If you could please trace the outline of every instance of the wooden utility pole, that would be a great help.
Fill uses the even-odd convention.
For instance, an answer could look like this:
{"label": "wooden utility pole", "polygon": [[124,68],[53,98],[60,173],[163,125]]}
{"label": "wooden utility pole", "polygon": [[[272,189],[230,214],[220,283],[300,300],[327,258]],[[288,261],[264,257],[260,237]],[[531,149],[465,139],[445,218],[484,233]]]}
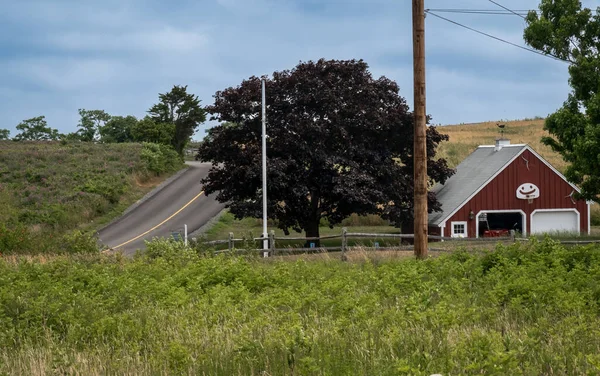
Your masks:
{"label": "wooden utility pole", "polygon": [[413,31],[413,54],[414,76],[414,112],[415,118],[414,131],[414,251],[416,258],[426,258],[428,250],[428,221],[427,198],[427,166],[426,143],[426,94],[425,71],[425,17],[424,0],[413,0],[412,5]]}

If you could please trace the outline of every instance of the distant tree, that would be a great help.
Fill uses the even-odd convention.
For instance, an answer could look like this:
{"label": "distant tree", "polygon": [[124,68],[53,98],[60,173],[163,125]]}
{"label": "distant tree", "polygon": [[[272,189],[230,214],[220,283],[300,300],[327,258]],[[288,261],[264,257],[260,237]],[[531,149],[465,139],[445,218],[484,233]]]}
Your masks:
{"label": "distant tree", "polygon": [[200,105],[200,101],[197,96],[187,93],[187,86],[174,86],[170,92],[163,94],[159,94],[160,103],[156,104],[148,111],[153,120],[158,124],[172,124],[175,126],[173,135],[171,140],[171,144],[178,153],[182,156],[185,148],[198,126],[206,120],[206,112]]}
{"label": "distant tree", "polygon": [[48,127],[44,116],[41,116],[33,118],[24,120],[16,126],[17,131],[18,130],[22,132],[18,134],[13,139],[19,141],[24,140],[58,140],[60,136],[58,130]]}
{"label": "distant tree", "polygon": [[[373,79],[364,61],[322,61],[302,63],[293,69],[274,73],[272,79],[266,78],[267,98],[268,214],[285,233],[304,230],[307,237],[319,237],[319,223],[323,217],[333,226],[353,213],[364,214],[378,214],[399,225],[413,220],[413,117],[396,83],[384,77]],[[261,139],[261,85],[259,77],[252,77],[236,86],[215,93],[215,103],[207,108],[212,120],[226,122],[211,129],[199,148],[198,159],[214,163],[209,175],[202,181],[206,194],[216,193],[217,200],[226,203],[236,218],[262,216]],[[452,173],[444,159],[434,160],[437,145],[448,137],[437,132],[436,127],[428,127],[427,134],[428,174],[431,181],[444,182]],[[429,195],[429,211],[441,209],[434,195]]]}
{"label": "distant tree", "polygon": [[171,145],[172,138],[175,130],[175,125],[171,123],[156,123],[151,117],[147,116],[145,118],[140,120],[133,125],[131,129],[131,135],[134,142],[150,142],[160,144]]}
{"label": "distant tree", "polygon": [[64,134],[60,134],[59,137],[61,141],[81,141],[81,137],[79,133],[75,132],[69,132],[71,133]]}
{"label": "distant tree", "polygon": [[583,198],[597,201],[600,193],[600,166],[598,160],[600,152],[600,18],[596,10],[583,8],[580,0],[542,0],[539,5],[539,11],[530,11],[526,18],[527,26],[524,32],[524,39],[528,45],[541,52],[553,55],[570,63],[569,68],[571,92],[561,108],[553,114],[547,117],[544,128],[552,135],[542,139],[543,143],[560,153],[569,164],[565,171],[565,175],[571,182],[580,186]]}
{"label": "distant tree", "polygon": [[0,140],[9,140],[10,136],[10,131],[6,129],[0,129]]}
{"label": "distant tree", "polygon": [[103,110],[91,110],[79,109],[80,119],[78,126],[79,129],[78,132],[81,141],[90,142],[96,140],[99,129],[107,122],[111,119],[111,116]]}
{"label": "distant tree", "polygon": [[112,116],[106,123],[105,125],[99,128],[100,140],[106,143],[118,143],[133,142],[132,130],[139,121],[133,116]]}

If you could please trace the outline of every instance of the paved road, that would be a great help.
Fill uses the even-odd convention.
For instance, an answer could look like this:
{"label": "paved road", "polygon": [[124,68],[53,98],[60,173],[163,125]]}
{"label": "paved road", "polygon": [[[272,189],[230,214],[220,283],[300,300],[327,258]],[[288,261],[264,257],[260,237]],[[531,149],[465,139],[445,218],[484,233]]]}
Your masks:
{"label": "paved road", "polygon": [[145,249],[144,240],[149,240],[155,237],[161,237],[170,236],[172,232],[183,232],[184,225],[188,224],[188,233],[195,231],[206,223],[223,209],[224,205],[217,202],[214,198],[214,194],[209,197],[205,196],[201,189],[200,180],[207,175],[211,165],[207,163],[193,162],[187,162],[190,168],[184,173],[148,200],[109,226],[101,230],[98,235],[101,242],[109,247],[120,250],[127,255],[133,255],[137,249]]}

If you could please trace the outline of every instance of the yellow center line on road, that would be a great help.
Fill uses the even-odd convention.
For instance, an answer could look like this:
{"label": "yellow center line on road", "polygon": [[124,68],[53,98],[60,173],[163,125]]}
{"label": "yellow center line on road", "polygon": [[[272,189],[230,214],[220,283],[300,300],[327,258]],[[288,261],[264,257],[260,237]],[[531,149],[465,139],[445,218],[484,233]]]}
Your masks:
{"label": "yellow center line on road", "polygon": [[205,192],[201,191],[200,193],[193,198],[182,207],[166,219],[157,225],[153,227],[147,231],[121,244],[114,247],[112,247],[112,249],[116,249],[128,244],[153,231],[174,217],[187,207],[192,203]]}

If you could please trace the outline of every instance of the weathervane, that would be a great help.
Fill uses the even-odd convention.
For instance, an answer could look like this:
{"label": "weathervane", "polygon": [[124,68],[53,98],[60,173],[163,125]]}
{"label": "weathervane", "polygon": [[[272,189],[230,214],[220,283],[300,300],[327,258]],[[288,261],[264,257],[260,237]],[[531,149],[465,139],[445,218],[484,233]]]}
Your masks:
{"label": "weathervane", "polygon": [[501,138],[504,138],[504,132],[505,124],[503,124],[497,123],[497,127],[501,129],[500,130]]}

